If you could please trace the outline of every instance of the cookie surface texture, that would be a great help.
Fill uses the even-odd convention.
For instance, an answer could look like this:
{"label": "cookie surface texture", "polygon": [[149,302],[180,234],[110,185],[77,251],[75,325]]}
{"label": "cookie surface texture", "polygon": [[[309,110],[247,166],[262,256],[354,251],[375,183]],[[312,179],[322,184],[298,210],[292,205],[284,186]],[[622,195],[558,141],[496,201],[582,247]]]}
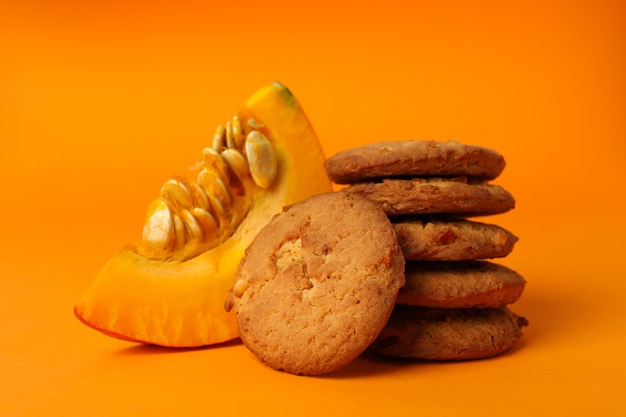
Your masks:
{"label": "cookie surface texture", "polygon": [[487,180],[494,179],[501,173],[505,166],[505,161],[502,155],[493,150],[477,146],[464,144],[453,141],[408,140],[410,141],[383,142],[368,144],[342,151],[327,159],[325,166],[329,178],[336,183],[347,184],[359,182],[373,178],[385,178],[401,176],[466,176],[480,178]]}
{"label": "cookie surface texture", "polygon": [[390,357],[436,360],[466,360],[488,358],[502,353],[512,348],[522,336],[522,328],[528,324],[527,320],[506,308],[464,309],[432,309],[415,307],[399,306],[394,311],[387,325],[376,341],[372,344],[370,351]]}
{"label": "cookie surface texture", "polygon": [[504,266],[486,261],[466,261],[444,262],[415,261],[406,263],[405,268],[406,284],[400,291],[396,303],[423,307],[440,308],[489,308],[501,307],[516,302],[520,297],[525,287],[526,282],[522,276],[511,269]]}
{"label": "cookie surface texture", "polygon": [[392,219],[393,226],[406,259],[411,260],[453,261],[487,259],[504,257],[511,253],[518,239],[515,235],[503,228],[496,225],[460,219],[432,219],[402,218]]}
{"label": "cookie surface texture", "polygon": [[318,195],[285,208],[282,213],[276,215],[252,242],[238,268],[236,280],[225,306],[235,308],[241,338],[246,347],[259,359],[271,367],[294,374],[309,375],[323,374],[343,367],[366,349],[380,333],[393,309],[399,288],[404,284],[404,258],[390,222],[379,206],[359,196],[336,192]]}
{"label": "cookie surface texture", "polygon": [[464,217],[497,214],[506,212],[514,208],[515,201],[512,195],[499,185],[482,183],[473,184],[468,182],[466,178],[415,178],[411,179],[385,179],[379,182],[353,184],[343,189],[342,192],[357,193],[381,205],[387,215],[450,214]]}

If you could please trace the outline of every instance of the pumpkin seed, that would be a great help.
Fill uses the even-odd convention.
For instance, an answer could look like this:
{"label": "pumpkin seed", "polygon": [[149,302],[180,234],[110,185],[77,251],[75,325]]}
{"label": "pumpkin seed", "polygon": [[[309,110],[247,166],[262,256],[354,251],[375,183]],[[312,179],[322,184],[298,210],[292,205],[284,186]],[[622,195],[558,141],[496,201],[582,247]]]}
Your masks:
{"label": "pumpkin seed", "polygon": [[270,186],[277,172],[278,162],[272,144],[266,136],[261,131],[253,130],[246,136],[245,147],[249,165],[250,172],[255,183],[261,188],[266,189]]}
{"label": "pumpkin seed", "polygon": [[188,185],[193,199],[194,207],[198,207],[207,210],[209,209],[210,205],[209,199],[205,191],[196,183],[192,183]]}
{"label": "pumpkin seed", "polygon": [[247,121],[247,125],[248,125],[250,129],[259,130],[263,128],[265,126],[254,118],[248,118]]}
{"label": "pumpkin seed", "polygon": [[231,149],[235,147],[234,137],[233,130],[233,125],[231,121],[230,121],[226,123],[226,130],[225,128],[226,134],[226,148]]}
{"label": "pumpkin seed", "polygon": [[187,241],[194,240],[202,240],[203,236],[203,231],[197,219],[193,216],[189,210],[184,209],[180,211],[180,217],[185,227]]}
{"label": "pumpkin seed", "polygon": [[215,180],[218,185],[221,192],[216,196],[220,198],[227,205],[231,205],[232,201],[230,194],[229,188],[226,185],[222,177],[216,176]]}
{"label": "pumpkin seed", "polygon": [[212,147],[215,151],[219,152],[223,149],[224,145],[225,135],[225,129],[223,125],[219,125],[216,129],[216,131],[214,134],[213,138]]}
{"label": "pumpkin seed", "polygon": [[169,249],[173,242],[173,224],[172,213],[169,205],[165,200],[158,198],[152,202],[148,209],[143,230],[143,240],[150,243],[160,249]]}
{"label": "pumpkin seed", "polygon": [[245,158],[238,150],[234,149],[225,149],[221,154],[221,156],[228,166],[231,171],[241,180],[247,178],[250,174],[249,168]]}
{"label": "pumpkin seed", "polygon": [[234,116],[232,122],[232,131],[234,142],[234,149],[240,149],[243,144],[245,140],[245,136],[241,122],[238,116]]}
{"label": "pumpkin seed", "polygon": [[184,183],[179,180],[175,179],[170,179],[164,183],[160,191],[160,195],[169,199],[174,202],[181,207],[186,208],[192,207],[193,203],[192,198],[188,189]]}
{"label": "pumpkin seed", "polygon": [[214,205],[214,200],[219,200],[219,207],[221,211],[217,213],[220,217],[227,215],[222,202],[226,202],[229,205],[232,200],[229,191],[219,174],[219,173],[214,170],[207,168],[203,168],[198,175],[197,181],[199,185],[206,193],[209,198],[209,201]]}
{"label": "pumpkin seed", "polygon": [[230,175],[229,169],[226,163],[221,156],[220,153],[211,148],[206,148],[203,150],[204,156],[204,161],[202,167],[210,168],[218,173],[218,175],[225,179],[229,179]]}
{"label": "pumpkin seed", "polygon": [[191,210],[191,214],[195,217],[202,229],[204,234],[204,239],[207,240],[211,237],[216,237],[218,233],[218,225],[214,217],[206,210],[199,207],[195,207]]}
{"label": "pumpkin seed", "polygon": [[181,218],[177,215],[173,213],[174,229],[174,243],[175,249],[181,249],[186,243],[186,238],[185,227],[183,222]]}

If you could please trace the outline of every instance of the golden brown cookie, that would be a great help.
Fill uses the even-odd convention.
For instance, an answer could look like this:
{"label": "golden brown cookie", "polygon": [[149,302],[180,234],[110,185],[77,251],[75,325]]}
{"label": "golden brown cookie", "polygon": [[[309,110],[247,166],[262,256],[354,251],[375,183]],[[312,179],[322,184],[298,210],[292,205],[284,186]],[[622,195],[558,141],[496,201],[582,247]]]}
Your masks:
{"label": "golden brown cookie", "polygon": [[399,217],[391,219],[406,260],[454,261],[498,258],[507,256],[512,250],[518,238],[506,229],[496,225],[461,219],[427,218],[415,218]]}
{"label": "golden brown cookie", "polygon": [[400,289],[396,303],[401,304],[435,308],[467,308],[476,307],[480,308],[505,306],[518,300],[524,289],[526,282],[521,275],[507,267],[486,261],[460,261],[452,262],[438,261],[434,262],[422,261],[418,262],[412,261],[405,264],[406,285]]}
{"label": "golden brown cookie", "polygon": [[383,328],[393,308],[399,288],[404,284],[404,258],[389,220],[378,205],[357,195],[337,192],[318,195],[288,207],[274,217],[252,242],[238,268],[236,281],[224,307],[236,309],[241,340],[260,360],[273,368],[296,374],[315,375],[333,371],[349,363],[369,346]]}
{"label": "golden brown cookie", "polygon": [[373,344],[370,350],[379,354],[390,357],[435,360],[465,360],[487,358],[500,354],[512,348],[522,336],[522,327],[529,325],[526,319],[517,315],[507,308],[465,309],[432,309],[399,305],[395,309],[387,325]]}
{"label": "golden brown cookie", "polygon": [[354,184],[344,188],[341,192],[355,193],[363,196],[381,205],[386,214],[391,215],[436,214],[451,214],[463,217],[497,214],[506,212],[514,208],[515,201],[512,195],[499,185],[469,182],[464,176],[455,178],[441,178],[385,179],[379,182],[373,182]]}
{"label": "golden brown cookie", "polygon": [[505,160],[498,152],[482,147],[463,144],[454,141],[409,140],[403,141],[371,143],[339,152],[326,160],[325,167],[329,178],[336,183],[349,184],[375,178],[441,176],[466,176],[480,178],[488,180],[496,178],[505,167]]}

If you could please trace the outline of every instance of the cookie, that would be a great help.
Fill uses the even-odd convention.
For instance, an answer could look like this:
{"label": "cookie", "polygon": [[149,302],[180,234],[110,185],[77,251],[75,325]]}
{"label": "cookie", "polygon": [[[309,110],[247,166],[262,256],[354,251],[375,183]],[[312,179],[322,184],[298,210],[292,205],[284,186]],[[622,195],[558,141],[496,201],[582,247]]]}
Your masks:
{"label": "cookie", "polygon": [[391,219],[393,226],[406,259],[411,260],[454,261],[498,258],[507,256],[512,250],[519,238],[500,226],[462,219],[418,218],[408,218],[400,217]]}
{"label": "cookie", "polygon": [[389,219],[377,204],[354,194],[336,192],[318,195],[287,207],[273,218],[259,233],[250,245],[238,267],[234,286],[225,304],[227,310],[236,310],[240,337],[247,348],[261,361],[273,368],[295,374],[314,375],[326,373],[341,368],[359,355],[372,343],[384,326],[393,309],[399,288],[404,285],[404,258]]}
{"label": "cookie", "polygon": [[385,179],[379,182],[373,182],[354,184],[344,188],[341,192],[355,193],[363,196],[381,205],[387,215],[436,214],[451,214],[463,217],[478,216],[496,214],[507,212],[515,207],[515,201],[512,195],[502,187],[498,185],[483,183],[471,183],[464,177],[456,178],[441,178]]}
{"label": "cookie", "polygon": [[342,184],[350,184],[374,178],[440,176],[466,176],[480,178],[487,180],[496,178],[505,167],[505,161],[502,155],[492,150],[477,146],[463,144],[453,141],[408,140],[410,141],[383,142],[368,144],[339,152],[326,160],[325,167],[327,174],[332,181]]}
{"label": "cookie", "polygon": [[504,266],[486,261],[479,261],[435,262],[422,261],[418,262],[407,262],[405,266],[406,284],[399,292],[396,303],[434,308],[476,308],[501,307],[513,303],[519,299],[524,289],[526,282],[520,274]]}
{"label": "cookie", "polygon": [[527,320],[505,307],[480,309],[433,309],[404,306],[397,306],[387,325],[369,349],[374,352],[389,357],[435,360],[465,360],[487,358],[500,354],[512,348],[522,336],[522,328],[528,324]]}

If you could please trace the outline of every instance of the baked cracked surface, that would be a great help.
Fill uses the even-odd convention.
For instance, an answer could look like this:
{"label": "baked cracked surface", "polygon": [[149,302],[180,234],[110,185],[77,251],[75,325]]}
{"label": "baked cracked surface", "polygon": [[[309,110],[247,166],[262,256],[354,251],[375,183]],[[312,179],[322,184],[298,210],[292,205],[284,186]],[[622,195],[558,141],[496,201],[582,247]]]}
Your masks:
{"label": "baked cracked surface", "polygon": [[507,230],[497,225],[461,219],[447,218],[409,218],[401,217],[392,219],[393,226],[406,259],[411,260],[452,261],[487,259],[504,257],[511,253],[518,238]]}
{"label": "baked cracked surface", "polygon": [[437,178],[385,179],[381,181],[360,183],[346,187],[342,191],[361,195],[379,204],[387,215],[450,214],[464,217],[499,214],[509,211],[515,207],[515,200],[511,194],[500,185],[469,181],[465,176],[454,178]]}
{"label": "baked cracked surface", "polygon": [[234,308],[237,313],[240,336],[243,342],[260,360],[273,368],[296,374],[314,375],[333,371],[347,364],[369,346],[383,328],[393,308],[399,288],[404,284],[404,258],[389,220],[379,206],[359,196],[345,193],[328,193],[315,196],[286,208],[272,219],[251,244],[238,268],[236,281],[226,304],[227,309]]}
{"label": "baked cracked surface", "polygon": [[496,178],[503,170],[505,166],[505,161],[502,155],[493,150],[479,146],[464,144],[454,141],[412,140],[405,141],[392,141],[367,144],[339,152],[326,160],[325,167],[329,178],[336,183],[345,184],[360,182],[374,178],[440,176],[467,176],[488,180]]}

